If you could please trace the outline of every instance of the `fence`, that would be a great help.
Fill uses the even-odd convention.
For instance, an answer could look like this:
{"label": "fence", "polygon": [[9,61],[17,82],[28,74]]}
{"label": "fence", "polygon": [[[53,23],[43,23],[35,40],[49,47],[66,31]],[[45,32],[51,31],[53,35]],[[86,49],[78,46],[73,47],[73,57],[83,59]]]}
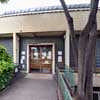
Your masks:
{"label": "fence", "polygon": [[63,98],[63,100],[72,100],[72,95],[69,89],[69,85],[73,91],[74,89],[75,91],[75,87],[74,74],[73,73],[74,71],[67,67],[66,66],[64,70],[61,70],[57,69],[57,83],[60,90],[60,92]]}

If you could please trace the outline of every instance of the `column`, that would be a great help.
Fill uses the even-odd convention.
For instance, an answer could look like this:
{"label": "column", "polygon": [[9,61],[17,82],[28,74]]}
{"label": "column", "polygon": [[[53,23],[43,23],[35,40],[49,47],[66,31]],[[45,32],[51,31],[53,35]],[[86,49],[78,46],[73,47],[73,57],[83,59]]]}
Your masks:
{"label": "column", "polygon": [[65,63],[68,67],[70,64],[70,40],[69,31],[66,31],[65,40]]}
{"label": "column", "polygon": [[18,33],[13,33],[13,60],[15,64],[19,64],[19,38],[17,34]]}

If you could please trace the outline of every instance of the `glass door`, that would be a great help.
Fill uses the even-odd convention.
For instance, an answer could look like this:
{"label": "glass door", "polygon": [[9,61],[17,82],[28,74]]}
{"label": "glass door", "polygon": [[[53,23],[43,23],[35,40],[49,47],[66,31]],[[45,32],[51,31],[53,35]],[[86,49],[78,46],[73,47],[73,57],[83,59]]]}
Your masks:
{"label": "glass door", "polygon": [[42,46],[41,49],[41,68],[43,72],[51,72],[52,70],[52,46]]}
{"label": "glass door", "polygon": [[49,73],[52,71],[52,46],[50,45],[44,45],[40,46],[42,45],[36,45],[38,46],[34,46],[30,47],[30,66],[31,70],[35,70],[34,71],[36,70],[40,72]]}
{"label": "glass door", "polygon": [[40,47],[31,47],[30,51],[31,55],[30,53],[31,56],[31,60],[30,58],[31,66],[30,64],[31,69],[40,69]]}

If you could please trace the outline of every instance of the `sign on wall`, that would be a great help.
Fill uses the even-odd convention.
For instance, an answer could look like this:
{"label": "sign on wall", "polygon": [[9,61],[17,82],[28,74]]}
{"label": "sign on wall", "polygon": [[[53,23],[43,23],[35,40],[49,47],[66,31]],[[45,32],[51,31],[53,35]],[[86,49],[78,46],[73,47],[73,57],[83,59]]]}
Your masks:
{"label": "sign on wall", "polygon": [[61,64],[62,60],[62,51],[58,51],[58,62],[60,62]]}

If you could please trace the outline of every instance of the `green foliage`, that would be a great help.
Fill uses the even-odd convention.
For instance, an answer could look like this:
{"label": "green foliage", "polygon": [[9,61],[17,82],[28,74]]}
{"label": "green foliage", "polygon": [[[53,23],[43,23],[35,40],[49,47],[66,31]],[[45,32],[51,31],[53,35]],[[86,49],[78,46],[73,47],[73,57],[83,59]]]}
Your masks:
{"label": "green foliage", "polygon": [[6,48],[0,45],[0,60],[1,62],[4,61],[11,63],[13,62],[12,59],[12,58],[7,52]]}
{"label": "green foliage", "polygon": [[1,3],[6,3],[10,0],[0,0]]}
{"label": "green foliage", "polygon": [[12,58],[7,52],[6,49],[2,46],[0,46],[0,91],[6,87],[9,83],[13,76],[14,69],[13,65],[14,67],[13,63]]}

